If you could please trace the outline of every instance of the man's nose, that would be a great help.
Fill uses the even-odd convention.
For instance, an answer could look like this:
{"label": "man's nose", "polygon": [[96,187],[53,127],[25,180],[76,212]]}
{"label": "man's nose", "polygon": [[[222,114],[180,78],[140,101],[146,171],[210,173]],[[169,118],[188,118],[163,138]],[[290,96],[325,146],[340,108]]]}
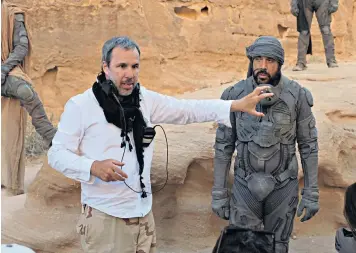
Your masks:
{"label": "man's nose", "polygon": [[266,69],[267,69],[267,60],[266,59],[262,59],[261,66],[261,68]]}
{"label": "man's nose", "polygon": [[133,78],[134,74],[133,68],[127,68],[125,72],[125,77],[129,78]]}

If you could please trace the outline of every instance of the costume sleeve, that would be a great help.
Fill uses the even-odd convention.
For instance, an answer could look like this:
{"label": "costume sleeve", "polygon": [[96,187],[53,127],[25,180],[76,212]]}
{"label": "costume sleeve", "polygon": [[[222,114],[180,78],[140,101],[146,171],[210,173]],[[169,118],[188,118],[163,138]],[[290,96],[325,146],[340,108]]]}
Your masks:
{"label": "costume sleeve", "polygon": [[297,16],[299,12],[298,0],[291,0],[291,4],[290,2],[291,8],[291,12],[292,14]]}
{"label": "costume sleeve", "polygon": [[[230,113],[231,128],[222,124],[219,124],[216,133],[215,143],[214,147],[215,151],[214,162],[214,188],[220,189],[227,187],[227,183],[228,175],[230,169],[232,156],[234,152],[235,148],[236,134],[236,121],[234,113]],[[226,100],[230,99],[230,93],[233,93],[233,87],[230,87],[224,91],[221,97],[222,100]]]}
{"label": "costume sleeve", "polygon": [[338,9],[339,5],[339,0],[330,0],[329,3],[330,8],[334,9],[336,11]]}
{"label": "costume sleeve", "polygon": [[23,14],[16,14],[15,17],[14,29],[13,34],[14,47],[12,51],[10,53],[8,58],[2,63],[1,68],[2,73],[6,75],[15,67],[21,63],[24,59],[28,53],[29,44],[28,39],[27,33],[24,22],[24,18]]}
{"label": "costume sleeve", "polygon": [[315,119],[311,110],[311,108],[313,105],[313,98],[311,92],[305,88],[302,88],[300,91],[299,96],[297,108],[298,108],[297,125],[297,137],[298,147],[300,154],[303,172],[304,174],[304,189],[318,189],[318,137]]}

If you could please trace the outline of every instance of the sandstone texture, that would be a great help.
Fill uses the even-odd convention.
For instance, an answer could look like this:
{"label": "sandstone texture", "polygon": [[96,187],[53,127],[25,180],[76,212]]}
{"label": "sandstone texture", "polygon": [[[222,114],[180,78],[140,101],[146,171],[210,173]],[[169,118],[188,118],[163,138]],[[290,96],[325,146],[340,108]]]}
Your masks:
{"label": "sandstone texture", "polygon": [[[31,35],[32,54],[31,59],[31,76],[48,112],[53,115],[54,121],[58,120],[64,105],[70,97],[91,87],[101,67],[101,47],[106,40],[114,36],[127,35],[137,41],[141,48],[142,54],[140,81],[144,86],[170,95],[210,87],[215,87],[234,80],[247,69],[247,60],[244,49],[260,35],[273,35],[280,39],[286,51],[286,65],[295,64],[297,49],[296,19],[289,11],[289,0],[116,0],[9,0],[26,8],[29,19],[28,28]],[[350,60],[356,58],[356,0],[340,0],[339,10],[333,16],[332,28],[335,38],[337,60]],[[322,41],[318,25],[314,16],[312,28],[314,54],[310,60],[325,62]]]}

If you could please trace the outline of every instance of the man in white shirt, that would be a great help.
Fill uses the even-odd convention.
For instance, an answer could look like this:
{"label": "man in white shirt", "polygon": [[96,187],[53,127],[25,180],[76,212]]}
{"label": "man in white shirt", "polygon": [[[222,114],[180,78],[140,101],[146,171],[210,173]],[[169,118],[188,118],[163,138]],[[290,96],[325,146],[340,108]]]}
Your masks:
{"label": "man in white shirt", "polygon": [[102,51],[102,70],[92,88],[70,99],[66,104],[58,126],[58,130],[52,142],[52,146],[48,152],[48,161],[51,166],[68,177],[81,182],[82,215],[77,225],[77,232],[81,234],[81,243],[85,252],[100,253],[100,252],[141,253],[154,252],[156,244],[155,227],[152,211],[152,200],[150,174],[153,152],[153,144],[147,143],[152,131],[151,125],[161,123],[184,124],[213,121],[230,125],[230,111],[243,111],[258,116],[264,115],[254,109],[261,99],[274,95],[266,92],[266,86],[256,88],[252,93],[240,100],[231,101],[215,100],[181,100],[154,92],[141,87],[138,81],[140,65],[140,49],[135,42],[126,37],[115,37],[105,42]]}

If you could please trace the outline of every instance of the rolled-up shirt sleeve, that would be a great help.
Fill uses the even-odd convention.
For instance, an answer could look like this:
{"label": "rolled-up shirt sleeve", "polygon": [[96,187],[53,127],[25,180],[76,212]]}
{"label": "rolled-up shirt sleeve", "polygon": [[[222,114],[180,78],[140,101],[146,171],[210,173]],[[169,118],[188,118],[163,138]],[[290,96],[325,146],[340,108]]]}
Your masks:
{"label": "rolled-up shirt sleeve", "polygon": [[154,124],[162,123],[173,124],[185,124],[207,122],[214,121],[225,125],[231,128],[230,117],[230,113],[232,100],[229,101],[216,99],[204,100],[182,99],[178,99],[173,97],[160,94],[152,91],[146,90],[149,99],[152,104],[151,117],[151,122]]}
{"label": "rolled-up shirt sleeve", "polygon": [[95,161],[84,156],[79,155],[79,146],[84,133],[84,128],[82,122],[81,108],[73,101],[69,100],[66,104],[58,126],[58,130],[52,142],[52,145],[48,152],[48,162],[50,166],[70,178],[85,183],[93,183],[95,177],[90,174],[91,165]]}

